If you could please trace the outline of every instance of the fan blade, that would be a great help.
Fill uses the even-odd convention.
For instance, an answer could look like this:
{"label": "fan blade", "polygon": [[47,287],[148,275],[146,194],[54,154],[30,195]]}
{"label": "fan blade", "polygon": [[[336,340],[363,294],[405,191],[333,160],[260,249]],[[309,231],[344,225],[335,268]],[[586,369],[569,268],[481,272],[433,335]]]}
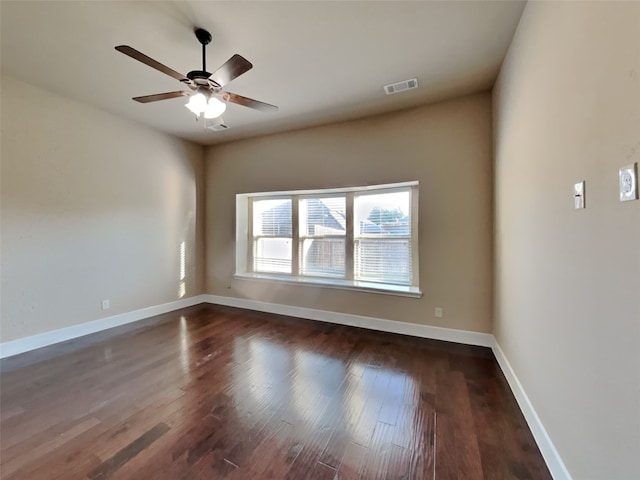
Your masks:
{"label": "fan blade", "polygon": [[226,101],[230,102],[247,107],[266,112],[274,112],[278,110],[278,107],[273,105],[269,104],[236,94],[228,92],[222,92],[223,97]]}
{"label": "fan blade", "polygon": [[234,79],[251,69],[253,66],[250,62],[240,55],[234,54],[231,58],[210,76],[209,78],[222,87]]}
{"label": "fan blade", "polygon": [[147,103],[174,98],[191,95],[191,92],[185,91],[176,91],[172,92],[168,92],[159,94],[148,95],[146,96],[134,97],[133,100],[142,103]]}
{"label": "fan blade", "polygon": [[129,46],[125,45],[115,46],[116,50],[155,69],[180,81],[188,81],[186,76],[162,64]]}

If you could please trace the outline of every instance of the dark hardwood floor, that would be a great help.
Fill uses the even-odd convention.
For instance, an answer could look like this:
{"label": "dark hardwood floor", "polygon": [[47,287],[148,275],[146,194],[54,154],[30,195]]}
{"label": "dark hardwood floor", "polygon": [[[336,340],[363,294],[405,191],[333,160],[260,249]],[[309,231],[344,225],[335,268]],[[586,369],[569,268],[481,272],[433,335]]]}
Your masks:
{"label": "dark hardwood floor", "polygon": [[219,306],[201,305],[1,361],[1,479],[294,479],[551,479],[550,474],[490,349],[401,336]]}

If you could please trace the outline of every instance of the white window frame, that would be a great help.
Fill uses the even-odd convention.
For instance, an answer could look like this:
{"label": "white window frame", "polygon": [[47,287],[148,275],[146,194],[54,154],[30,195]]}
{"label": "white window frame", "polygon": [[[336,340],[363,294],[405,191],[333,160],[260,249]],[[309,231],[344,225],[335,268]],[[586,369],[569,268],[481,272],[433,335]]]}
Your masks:
{"label": "white window frame", "polygon": [[[421,297],[419,282],[418,198],[419,190],[417,181],[371,186],[328,189],[246,193],[236,195],[236,278],[254,280],[318,286],[412,297]],[[407,189],[411,190],[411,237],[412,279],[410,285],[356,280],[354,278],[354,196],[359,193],[383,193]],[[299,252],[301,243],[298,215],[298,200],[305,198],[315,198],[343,193],[346,198],[346,229],[344,237],[345,243],[345,278],[303,276],[299,274]],[[278,198],[291,198],[292,202],[292,274],[273,274],[252,271],[253,262],[252,205],[253,199]]]}

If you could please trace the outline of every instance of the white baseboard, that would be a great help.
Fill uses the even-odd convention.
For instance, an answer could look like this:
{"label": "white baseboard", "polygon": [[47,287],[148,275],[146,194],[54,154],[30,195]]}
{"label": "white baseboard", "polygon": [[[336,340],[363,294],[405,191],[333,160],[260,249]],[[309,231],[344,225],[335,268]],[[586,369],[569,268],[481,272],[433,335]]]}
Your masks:
{"label": "white baseboard", "polygon": [[204,301],[211,303],[295,317],[369,329],[412,336],[487,347],[492,347],[495,342],[492,334],[452,329],[416,324],[357,315],[300,307],[223,296],[211,295],[203,295]]}
{"label": "white baseboard", "polygon": [[46,346],[94,333],[201,303],[210,303],[326,322],[418,337],[492,348],[495,356],[507,380],[554,480],[572,480],[568,471],[516,375],[500,347],[492,334],[435,327],[350,314],[270,303],[231,297],[204,294],[164,304],[145,308],[7,342],[0,344],[0,359]]}
{"label": "white baseboard", "polygon": [[203,294],[175,301],[128,312],[51,331],[11,341],[0,343],[0,358],[5,358],[32,350],[102,331],[107,329],[126,324],[194,305],[205,302]]}
{"label": "white baseboard", "polygon": [[505,376],[538,446],[550,472],[554,480],[572,480],[572,478],[542,423],[526,393],[500,346],[494,338],[493,352],[502,371]]}

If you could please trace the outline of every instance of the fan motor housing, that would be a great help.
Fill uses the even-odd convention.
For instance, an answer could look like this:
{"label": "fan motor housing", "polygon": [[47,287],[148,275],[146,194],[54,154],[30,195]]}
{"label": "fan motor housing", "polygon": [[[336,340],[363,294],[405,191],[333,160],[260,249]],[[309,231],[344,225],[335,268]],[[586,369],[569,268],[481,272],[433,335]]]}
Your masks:
{"label": "fan motor housing", "polygon": [[211,73],[205,71],[201,71],[195,70],[196,71],[191,71],[187,74],[187,78],[194,81],[199,80],[207,80],[211,75]]}
{"label": "fan motor housing", "polygon": [[221,88],[217,83],[210,79],[211,73],[204,71],[191,71],[187,74],[187,78],[193,82],[197,87],[216,88]]}

